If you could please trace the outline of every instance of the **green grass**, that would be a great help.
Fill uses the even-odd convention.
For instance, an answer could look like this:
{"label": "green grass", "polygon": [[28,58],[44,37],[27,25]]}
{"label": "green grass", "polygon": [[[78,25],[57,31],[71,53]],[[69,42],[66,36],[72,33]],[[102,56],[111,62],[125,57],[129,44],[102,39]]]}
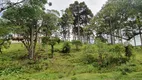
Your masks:
{"label": "green grass", "polygon": [[[82,63],[81,56],[86,53],[84,53],[84,46],[81,47],[79,51],[77,51],[75,50],[75,46],[73,46],[69,55],[64,55],[58,51],[54,53],[54,57],[52,59],[48,58],[48,54],[50,54],[50,46],[48,46],[48,53],[41,51],[39,51],[39,45],[37,48],[37,56],[41,56],[40,57],[36,62],[32,60],[28,60],[27,57],[24,57],[27,55],[27,51],[26,50],[22,44],[12,44],[10,48],[9,49],[5,49],[3,50],[3,54],[0,54],[0,80],[141,80],[142,78],[142,53],[141,55],[142,50],[140,49],[134,49],[133,54],[133,58],[128,62],[119,66],[110,66],[100,69],[97,67],[95,67],[91,64],[86,64]],[[55,49],[60,50],[62,49],[62,43],[55,45]],[[95,54],[94,57],[97,58],[97,56],[99,55]],[[123,73],[124,70],[128,70],[124,72]]]}

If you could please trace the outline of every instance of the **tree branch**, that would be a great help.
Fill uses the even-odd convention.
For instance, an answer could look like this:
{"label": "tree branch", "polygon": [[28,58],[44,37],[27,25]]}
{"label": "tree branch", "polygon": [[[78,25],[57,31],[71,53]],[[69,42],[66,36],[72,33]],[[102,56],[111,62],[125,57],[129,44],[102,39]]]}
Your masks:
{"label": "tree branch", "polygon": [[109,35],[123,39],[128,41],[132,39],[134,37],[142,33],[140,32],[136,33],[133,33],[133,35],[127,38],[120,36],[112,34],[107,34]]}
{"label": "tree branch", "polygon": [[[22,0],[22,1],[11,4],[9,6],[1,8],[0,11],[0,13],[3,11],[16,5],[24,2],[26,0]],[[0,4],[0,5],[5,4],[7,3],[4,3]]]}

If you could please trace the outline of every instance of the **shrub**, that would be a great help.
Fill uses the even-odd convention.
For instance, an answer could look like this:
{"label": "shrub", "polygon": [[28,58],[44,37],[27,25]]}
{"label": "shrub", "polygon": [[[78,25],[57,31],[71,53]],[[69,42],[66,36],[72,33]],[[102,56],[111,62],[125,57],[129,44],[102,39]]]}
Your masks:
{"label": "shrub", "polygon": [[6,40],[0,39],[0,53],[2,53],[2,50],[3,48],[8,49],[10,47],[11,43],[11,41],[10,40]]}
{"label": "shrub", "polygon": [[121,73],[123,75],[127,75],[127,72],[124,70],[122,70]]}
{"label": "shrub", "polygon": [[77,78],[76,77],[72,77],[71,80],[77,80]]}
{"label": "shrub", "polygon": [[58,78],[63,78],[64,76],[64,75],[60,73],[58,76]]}
{"label": "shrub", "polygon": [[81,55],[82,57],[81,56],[81,61],[86,64],[90,64],[94,62],[95,60],[95,54],[96,50],[94,45],[86,45],[83,49],[83,54]]}
{"label": "shrub", "polygon": [[125,56],[129,58],[132,56],[132,49],[133,51],[132,45],[129,45],[125,47]]}
{"label": "shrub", "polygon": [[64,42],[62,50],[62,53],[69,53],[70,51],[71,47],[69,43],[70,42]]}
{"label": "shrub", "polygon": [[94,62],[95,60],[94,56],[91,54],[84,54],[84,56],[82,58],[82,62],[86,64],[90,64]]}
{"label": "shrub", "polygon": [[95,44],[97,46],[97,50],[96,48],[98,55],[98,63],[101,67],[102,66],[105,60],[105,59],[108,60],[106,58],[108,57],[106,56],[109,52],[109,48],[107,44],[103,42],[99,39],[96,39]]}
{"label": "shrub", "polygon": [[78,49],[79,51],[79,46],[82,46],[82,42],[78,40],[72,40],[72,44],[75,45],[77,51]]}
{"label": "shrub", "polygon": [[60,38],[56,37],[55,36],[55,41],[59,44],[61,42]]}
{"label": "shrub", "polygon": [[123,45],[121,44],[114,44],[116,45],[112,45],[110,49],[110,53],[111,51],[115,56],[116,57],[120,57],[118,58],[122,57],[122,53],[124,53],[125,49]]}

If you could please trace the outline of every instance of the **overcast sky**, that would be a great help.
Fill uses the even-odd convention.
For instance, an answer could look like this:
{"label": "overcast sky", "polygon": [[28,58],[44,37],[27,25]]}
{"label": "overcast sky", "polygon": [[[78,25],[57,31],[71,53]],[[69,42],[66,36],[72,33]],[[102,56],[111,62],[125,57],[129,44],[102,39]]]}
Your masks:
{"label": "overcast sky", "polygon": [[103,5],[104,4],[105,4],[107,0],[49,0],[47,1],[52,2],[52,6],[47,6],[48,9],[55,9],[59,11],[61,10],[65,10],[68,6],[69,8],[69,4],[74,3],[74,1],[84,2],[82,1],[84,1],[89,8],[90,10],[91,8],[91,12],[92,11],[94,15],[100,10]]}
{"label": "overcast sky", "polygon": [[[69,7],[69,4],[71,4],[74,3],[74,1],[84,2],[83,1],[86,3],[86,5],[89,7],[89,9],[91,9],[91,10],[93,13],[95,15],[101,8],[103,6],[103,4],[105,4],[107,0],[48,0],[48,2],[52,2],[52,6],[46,6],[47,9],[54,9],[60,11],[61,12],[61,10],[65,10],[66,8]],[[18,1],[18,0],[11,0],[12,2]],[[20,1],[20,0],[19,0]]]}

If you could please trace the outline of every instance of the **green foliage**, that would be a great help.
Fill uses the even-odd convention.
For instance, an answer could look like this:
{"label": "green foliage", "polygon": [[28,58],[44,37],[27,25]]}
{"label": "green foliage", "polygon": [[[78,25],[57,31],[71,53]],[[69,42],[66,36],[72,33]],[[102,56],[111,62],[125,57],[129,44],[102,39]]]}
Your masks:
{"label": "green foliage", "polygon": [[[116,52],[115,51],[111,51],[112,49],[114,50],[114,46],[118,46],[118,44],[114,45],[107,45],[109,50],[106,56],[106,53],[102,55],[103,57],[102,65],[101,66],[98,62],[97,46],[93,44],[91,45],[87,45],[83,46],[82,50],[73,52],[71,49],[70,56],[62,56],[58,53],[60,52],[56,52],[53,59],[48,59],[47,53],[41,52],[37,55],[36,60],[27,60],[25,56],[26,55],[25,50],[25,49],[22,44],[12,44],[10,48],[6,49],[3,54],[0,54],[0,79],[11,80],[33,79],[38,80],[48,80],[46,79],[53,80],[67,80],[73,78],[71,77],[76,77],[77,79],[78,80],[83,80],[88,79],[92,80],[99,79],[97,80],[112,79],[116,80],[120,79],[129,80],[134,78],[137,79],[142,78],[141,74],[142,69],[141,54],[141,49],[135,49],[134,47],[134,53],[136,58],[133,60],[131,60],[125,64],[117,65],[117,61],[125,61],[126,58],[123,56],[120,58],[115,56]],[[86,61],[86,63],[84,64],[85,60],[83,60],[82,56],[86,55],[86,54],[91,56],[91,59],[93,56],[93,59]],[[58,44],[60,45],[55,45],[55,49],[62,49],[62,44],[65,44],[63,43]],[[101,69],[100,70],[97,68],[101,67]],[[88,62],[90,61],[91,63],[89,64]],[[119,48],[121,46],[120,44]],[[108,62],[108,66],[107,64]]]}
{"label": "green foliage", "polygon": [[42,45],[44,48],[45,44],[46,46],[49,41],[49,37],[43,37],[42,40]]}
{"label": "green foliage", "polygon": [[78,80],[77,77],[72,77],[71,80]]}
{"label": "green foliage", "polygon": [[[135,36],[140,34],[140,32],[135,32],[135,30],[140,31],[141,24],[140,23],[141,18],[142,20],[141,14],[138,14],[142,12],[141,11],[140,7],[142,7],[142,2],[138,0],[134,0],[130,1],[126,0],[108,0],[104,6],[102,8],[96,15],[93,20],[91,26],[92,24],[92,29],[93,27],[98,35],[102,35],[106,34],[111,36],[111,37],[115,37],[121,38],[126,40],[130,40]],[[120,35],[120,34],[122,30],[123,30],[123,35]],[[137,27],[136,26],[136,25],[140,27],[139,28]],[[113,44],[112,39],[112,38],[111,39],[111,41]],[[124,14],[126,15],[123,15]]]}
{"label": "green foliage", "polygon": [[132,45],[129,45],[125,47],[125,56],[129,58],[132,56],[132,52],[133,50]]}
{"label": "green foliage", "polygon": [[11,30],[10,21],[9,20],[0,18],[0,37],[3,37],[9,34],[10,31],[13,31]]}
{"label": "green foliage", "polygon": [[88,64],[90,64],[94,62],[95,60],[94,56],[91,54],[85,54],[81,57],[83,58],[81,59],[83,63]]}
{"label": "green foliage", "polygon": [[49,42],[49,37],[43,37],[42,39],[42,43],[45,44],[47,44],[48,40]]}
{"label": "green foliage", "polygon": [[95,49],[96,50],[95,48],[97,48],[92,45],[87,45],[83,48],[83,52],[81,56],[81,61],[86,64],[90,64],[94,62],[96,59],[95,60],[96,56],[95,53],[96,53]]}
{"label": "green foliage", "polygon": [[8,49],[10,47],[11,43],[11,41],[6,39],[7,40],[3,39],[0,39],[0,53],[2,53],[2,49]]}
{"label": "green foliage", "polygon": [[95,44],[97,47],[97,52],[99,55],[107,53],[109,50],[109,48],[107,44],[103,42],[98,38],[95,40]]}
{"label": "green foliage", "polygon": [[108,54],[108,51],[109,49],[106,43],[103,43],[99,38],[95,40],[95,44],[97,47],[98,59],[98,63],[101,67],[102,66],[104,61],[103,62],[104,59],[102,58],[106,57],[103,55]]}
{"label": "green foliage", "polygon": [[54,45],[57,43],[57,39],[55,38],[51,38],[49,42],[49,44],[51,47],[51,58],[53,58],[54,49]]}
{"label": "green foliage", "polygon": [[59,44],[61,42],[60,38],[56,37],[55,36],[55,41]]}
{"label": "green foliage", "polygon": [[[87,6],[85,3],[86,2],[80,2],[80,3],[77,1],[76,1],[72,4],[70,4],[69,9],[71,13],[74,18],[73,20],[73,24],[75,27],[78,23],[78,19],[79,17],[79,21],[81,24],[85,24],[89,23],[89,22],[93,16],[92,12],[91,11]],[[86,18],[81,18],[83,16]],[[76,13],[77,13],[77,14],[76,15]]]}
{"label": "green foliage", "polygon": [[10,47],[11,43],[11,41],[9,40],[7,41],[5,41],[3,45],[4,48],[8,49]]}
{"label": "green foliage", "polygon": [[78,49],[79,51],[79,46],[82,46],[82,42],[79,40],[72,40],[72,44],[75,45],[77,51]]}
{"label": "green foliage", "polygon": [[29,58],[28,56],[29,59],[33,59],[36,51],[36,46],[37,42],[38,34],[43,27],[43,26],[40,25],[42,24],[38,22],[42,19],[43,19],[43,16],[41,16],[45,13],[43,9],[45,4],[48,2],[45,0],[26,0],[25,4],[19,4],[15,6],[9,6],[12,8],[9,8],[5,11],[4,12],[2,17],[5,19],[9,20],[12,25],[13,26],[15,26],[12,29],[13,32],[23,37],[22,43],[24,44],[25,48],[27,48],[26,51],[27,49],[29,56],[28,54]]}
{"label": "green foliage", "polygon": [[[100,67],[104,67],[112,65],[116,64],[115,65],[125,64],[124,63],[128,62],[128,59],[123,56],[125,52],[125,49],[123,45],[122,44],[108,45],[107,44],[102,42],[98,39],[97,39],[95,43],[95,44],[97,47],[97,52],[99,56],[98,57],[98,64]],[[97,65],[96,62],[95,64]]]}
{"label": "green foliage", "polygon": [[70,43],[68,42],[64,42],[62,49],[62,53],[69,53],[71,49]]}
{"label": "green foliage", "polygon": [[57,42],[56,38],[51,38],[49,41],[49,45],[54,46]]}
{"label": "green foliage", "polygon": [[58,13],[58,11],[52,10],[51,9],[49,13],[44,13],[42,17],[43,18],[42,25],[42,29],[41,27],[42,33],[46,36],[51,36],[53,32],[57,30],[58,29],[59,29],[58,25],[59,19],[59,15],[57,15]]}
{"label": "green foliage", "polygon": [[121,44],[113,44],[115,45],[110,45],[110,50],[109,50],[112,54],[113,55],[119,58],[120,56],[121,58],[123,53],[124,55],[125,51],[125,47]]}

